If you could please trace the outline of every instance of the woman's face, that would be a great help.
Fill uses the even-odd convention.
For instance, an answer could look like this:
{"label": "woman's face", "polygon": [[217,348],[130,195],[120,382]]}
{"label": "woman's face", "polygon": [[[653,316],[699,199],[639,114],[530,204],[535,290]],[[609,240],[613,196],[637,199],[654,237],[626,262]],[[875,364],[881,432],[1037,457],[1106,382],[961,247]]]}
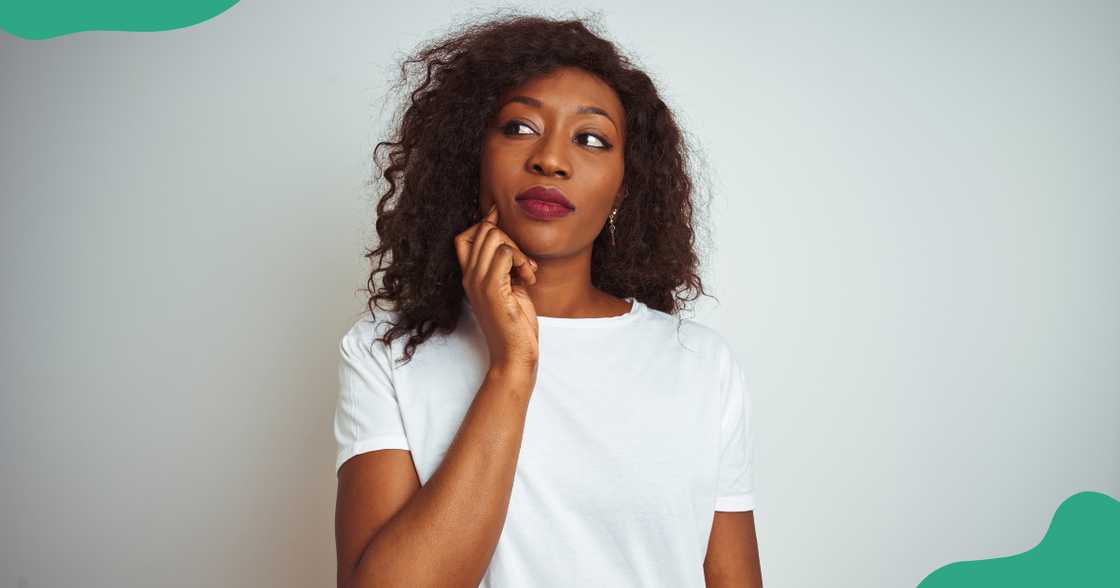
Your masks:
{"label": "woman's face", "polygon": [[[616,92],[601,79],[580,68],[564,67],[533,79],[501,96],[499,110],[486,129],[481,158],[480,214],[487,212],[493,202],[498,205],[499,225],[529,256],[544,258],[570,256],[590,247],[603,228],[609,214],[616,205],[624,174],[624,110]],[[558,189],[571,205],[571,209],[551,207],[531,198],[523,201],[527,188],[541,187]],[[534,210],[546,214],[559,211],[561,215],[544,218],[532,215]]]}

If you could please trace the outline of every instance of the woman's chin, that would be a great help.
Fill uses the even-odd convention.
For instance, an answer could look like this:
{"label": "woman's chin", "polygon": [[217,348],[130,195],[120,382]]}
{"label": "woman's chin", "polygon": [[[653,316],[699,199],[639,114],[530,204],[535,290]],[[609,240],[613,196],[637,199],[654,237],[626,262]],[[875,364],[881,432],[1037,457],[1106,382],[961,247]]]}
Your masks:
{"label": "woman's chin", "polygon": [[564,240],[558,235],[553,235],[554,231],[533,227],[519,226],[506,231],[522,251],[530,256],[555,254],[564,250]]}

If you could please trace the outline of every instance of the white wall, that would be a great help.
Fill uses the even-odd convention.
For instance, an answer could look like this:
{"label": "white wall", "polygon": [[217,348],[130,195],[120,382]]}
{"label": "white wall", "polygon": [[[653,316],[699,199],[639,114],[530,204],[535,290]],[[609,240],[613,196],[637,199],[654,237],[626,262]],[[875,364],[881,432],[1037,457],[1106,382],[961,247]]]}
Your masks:
{"label": "white wall", "polygon": [[[611,36],[649,68],[710,164],[715,251],[703,274],[722,305],[705,298],[694,318],[717,325],[740,350],[751,371],[757,426],[758,533],[767,586],[907,586],[948,562],[1015,554],[1037,545],[1062,499],[1085,489],[1120,497],[1120,179],[1117,175],[1120,97],[1116,3],[763,3],[673,4],[598,4]],[[0,32],[0,162],[2,290],[0,444],[0,586],[328,586],[334,582],[332,418],[338,338],[362,311],[366,264],[360,253],[373,235],[369,153],[391,111],[378,102],[402,52],[475,11],[468,4],[243,2],[207,23],[159,33],[86,32],[44,41],[25,41]]]}

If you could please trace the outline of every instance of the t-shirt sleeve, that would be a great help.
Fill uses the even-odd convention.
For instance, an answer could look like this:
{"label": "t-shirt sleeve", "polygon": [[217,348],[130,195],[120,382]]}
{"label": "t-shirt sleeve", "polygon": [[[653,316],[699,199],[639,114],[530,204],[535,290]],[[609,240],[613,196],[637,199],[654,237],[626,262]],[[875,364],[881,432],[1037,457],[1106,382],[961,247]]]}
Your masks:
{"label": "t-shirt sleeve", "polygon": [[374,341],[375,336],[371,329],[357,325],[342,338],[339,347],[340,357],[338,363],[339,388],[334,419],[334,433],[337,447],[336,474],[346,460],[358,454],[381,449],[410,449],[404,428],[391,374],[390,359],[385,346],[379,341]]}
{"label": "t-shirt sleeve", "polygon": [[721,382],[723,405],[720,438],[721,450],[715,511],[749,511],[755,509],[755,500],[753,478],[753,441],[751,396],[743,369],[729,348],[725,348],[721,372]]}

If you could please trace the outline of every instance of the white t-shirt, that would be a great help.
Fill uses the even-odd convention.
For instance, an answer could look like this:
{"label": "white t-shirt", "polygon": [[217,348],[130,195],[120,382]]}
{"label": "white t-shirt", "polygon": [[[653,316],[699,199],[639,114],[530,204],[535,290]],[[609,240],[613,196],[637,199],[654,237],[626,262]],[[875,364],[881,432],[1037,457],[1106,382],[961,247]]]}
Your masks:
{"label": "white t-shirt", "polygon": [[[715,329],[650,308],[635,298],[628,314],[597,318],[539,317],[539,372],[529,403],[507,517],[498,543],[481,586],[486,588],[570,586],[704,586],[703,565],[715,511],[753,511],[755,504],[752,467],[751,397],[739,362],[725,339]],[[489,350],[468,301],[463,302],[464,315],[455,331],[445,336],[438,332],[416,347],[411,362],[398,367],[389,360],[400,358],[407,334],[393,341],[392,351],[373,340],[387,325],[373,322],[368,310],[340,341],[340,390],[334,421],[338,468],[353,455],[385,448],[409,449],[421,483],[426,483],[439,466],[488,370]],[[395,312],[378,310],[376,318],[396,320]]]}

